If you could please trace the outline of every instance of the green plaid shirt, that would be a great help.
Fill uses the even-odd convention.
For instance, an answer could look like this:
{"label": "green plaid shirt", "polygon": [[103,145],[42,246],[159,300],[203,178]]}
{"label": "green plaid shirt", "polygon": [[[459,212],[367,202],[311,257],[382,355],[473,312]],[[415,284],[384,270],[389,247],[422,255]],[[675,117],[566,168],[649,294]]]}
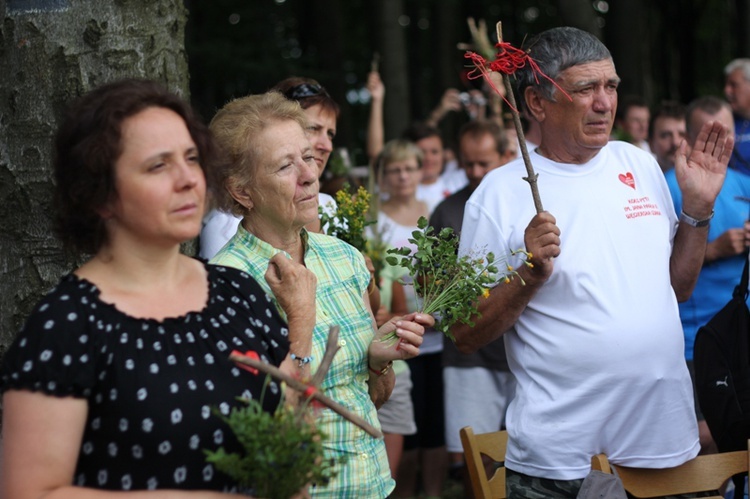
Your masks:
{"label": "green plaid shirt", "polygon": [[[317,316],[313,337],[311,372],[315,372],[323,356],[330,325],[340,326],[339,349],[321,387],[327,395],[363,418],[376,427],[380,428],[375,407],[368,394],[368,347],[374,336],[373,321],[362,299],[371,277],[362,256],[355,248],[333,237],[303,230],[302,235],[305,246],[305,266],[317,276],[316,312]],[[395,486],[390,473],[383,439],[375,439],[328,408],[319,413],[317,420],[328,437],[326,444],[327,457],[346,456],[347,464],[338,467],[338,475],[325,487],[312,487],[312,497],[350,498],[386,498]],[[237,233],[211,261],[215,263],[241,269],[254,277],[270,297],[274,295],[264,278],[270,258],[280,251],[251,234],[240,224]]]}

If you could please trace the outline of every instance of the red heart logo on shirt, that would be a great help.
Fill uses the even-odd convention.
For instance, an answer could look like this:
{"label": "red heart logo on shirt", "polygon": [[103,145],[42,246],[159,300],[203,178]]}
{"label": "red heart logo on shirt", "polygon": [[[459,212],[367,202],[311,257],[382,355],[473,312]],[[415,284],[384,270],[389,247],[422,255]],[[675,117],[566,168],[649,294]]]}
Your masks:
{"label": "red heart logo on shirt", "polygon": [[632,188],[635,189],[635,181],[633,176],[632,173],[628,172],[627,174],[620,174],[618,178],[622,182]]}

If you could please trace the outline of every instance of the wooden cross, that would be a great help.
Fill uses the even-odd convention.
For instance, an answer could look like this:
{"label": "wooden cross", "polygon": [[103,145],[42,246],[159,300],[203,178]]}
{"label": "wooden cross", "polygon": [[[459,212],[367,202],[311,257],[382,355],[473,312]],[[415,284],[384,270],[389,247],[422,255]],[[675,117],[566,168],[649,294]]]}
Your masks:
{"label": "wooden cross", "polygon": [[323,394],[318,388],[324,379],[339,348],[338,342],[339,326],[331,326],[324,355],[320,365],[309,381],[305,382],[286,373],[274,366],[257,359],[253,359],[241,354],[234,353],[229,356],[230,360],[246,365],[263,372],[287,384],[287,386],[300,392],[308,399],[313,399],[334,411],[349,421],[358,426],[375,438],[383,438],[383,433],[361,417],[353,413],[337,402]]}

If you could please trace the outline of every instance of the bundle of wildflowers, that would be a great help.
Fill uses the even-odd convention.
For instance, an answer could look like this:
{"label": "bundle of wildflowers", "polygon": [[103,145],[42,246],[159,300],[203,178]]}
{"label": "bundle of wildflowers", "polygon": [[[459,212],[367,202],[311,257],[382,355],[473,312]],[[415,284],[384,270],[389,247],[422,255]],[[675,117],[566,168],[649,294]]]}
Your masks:
{"label": "bundle of wildflowers", "polygon": [[364,234],[365,227],[373,222],[366,220],[370,205],[370,193],[361,185],[353,196],[349,192],[350,186],[346,184],[335,195],[337,206],[332,214],[327,213],[321,206],[319,210],[321,221],[321,225],[327,235],[336,237],[348,243],[364,253],[366,249],[366,241]]}
{"label": "bundle of wildflowers", "polygon": [[263,410],[261,401],[242,399],[248,406],[234,409],[225,417],[215,410],[215,414],[226,422],[236,436],[243,449],[242,453],[229,453],[222,447],[215,451],[206,450],[207,460],[219,470],[236,480],[242,489],[249,491],[255,496],[271,499],[288,499],[311,483],[325,484],[335,476],[335,461],[324,458],[323,443],[327,437],[313,421],[313,415],[308,401],[295,408],[282,402],[273,414]]}
{"label": "bundle of wildflowers", "polygon": [[354,195],[350,194],[350,186],[346,184],[334,195],[337,205],[335,210],[329,214],[321,207],[319,211],[321,219],[321,226],[326,234],[343,240],[356,248],[370,258],[375,269],[375,276],[379,276],[384,265],[386,246],[379,234],[375,230],[373,237],[366,238],[364,232],[367,226],[375,223],[374,219],[368,221],[368,217],[372,212],[370,203],[371,195],[366,188],[360,186]]}
{"label": "bundle of wildflowers", "polygon": [[[495,256],[490,252],[483,256],[466,255],[458,257],[458,238],[451,228],[445,228],[436,234],[425,218],[421,217],[418,222],[418,230],[414,231],[409,242],[416,246],[416,251],[409,247],[404,247],[387,250],[392,256],[387,257],[388,263],[406,268],[413,281],[415,291],[421,302],[421,312],[435,316],[437,320],[435,327],[453,341],[456,341],[449,329],[459,321],[470,326],[474,325],[472,318],[479,315],[477,304],[480,298],[489,296],[489,287],[496,283],[498,270],[495,264]],[[510,265],[506,264],[506,275],[500,279],[506,282],[518,274]]]}

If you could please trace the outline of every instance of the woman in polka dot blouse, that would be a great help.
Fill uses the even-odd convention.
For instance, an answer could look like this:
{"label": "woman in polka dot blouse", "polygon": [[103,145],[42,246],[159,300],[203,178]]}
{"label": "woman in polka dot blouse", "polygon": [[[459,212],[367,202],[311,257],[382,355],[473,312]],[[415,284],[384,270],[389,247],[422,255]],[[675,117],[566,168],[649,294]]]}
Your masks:
{"label": "woman in polka dot blouse", "polygon": [[[93,90],[73,106],[58,133],[55,146],[55,218],[57,233],[66,245],[91,259],[64,278],[36,307],[3,360],[0,375],[3,398],[3,452],[0,497],[21,499],[45,496],[82,498],[111,497],[110,491],[123,491],[117,497],[205,498],[246,497],[236,483],[206,463],[204,449],[241,450],[231,431],[212,411],[226,414],[240,403],[237,397],[261,398],[266,410],[273,410],[280,402],[280,387],[229,362],[231,351],[255,351],[263,360],[295,374],[299,368],[288,352],[309,350],[315,317],[315,276],[303,266],[282,257],[272,259],[263,275],[263,288],[249,274],[236,269],[212,265],[180,254],[179,244],[198,236],[207,192],[203,166],[213,153],[209,130],[193,117],[188,105],[155,83],[141,80],[122,80]],[[279,315],[276,302],[286,311],[287,324]]]}
{"label": "woman in polka dot blouse", "polygon": [[[300,366],[310,364],[313,371],[317,369],[325,349],[329,329],[333,324],[340,327],[339,349],[321,386],[325,393],[374,425],[379,426],[376,410],[390,395],[395,380],[390,367],[393,360],[410,358],[418,354],[425,328],[435,323],[432,317],[416,313],[390,320],[377,330],[366,291],[371,277],[361,253],[339,239],[303,229],[318,215],[318,172],[312,148],[306,134],[308,123],[299,105],[273,91],[266,94],[236,99],[223,107],[210,124],[224,157],[211,173],[216,175],[215,183],[226,188],[216,192],[219,208],[243,217],[237,233],[211,261],[241,269],[258,278],[271,258],[281,253],[312,271],[317,276],[316,321],[310,350],[291,350],[301,361]],[[347,464],[338,467],[338,474],[327,486],[315,485],[310,489],[313,497],[383,498],[389,495],[393,486],[383,440],[372,438],[331,410],[322,409],[316,418],[329,438],[323,443],[328,457],[347,457]],[[395,330],[400,341],[380,341],[381,337]]]}

